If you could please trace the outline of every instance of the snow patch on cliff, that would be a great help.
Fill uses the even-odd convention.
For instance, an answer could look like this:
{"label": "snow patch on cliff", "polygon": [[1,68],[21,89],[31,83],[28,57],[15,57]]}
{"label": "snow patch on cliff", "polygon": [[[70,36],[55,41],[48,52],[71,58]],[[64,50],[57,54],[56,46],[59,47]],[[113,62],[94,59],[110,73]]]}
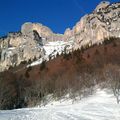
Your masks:
{"label": "snow patch on cliff", "polygon": [[56,56],[57,54],[61,55],[63,51],[64,53],[66,51],[68,54],[72,49],[73,45],[73,41],[72,40],[67,42],[61,41],[50,42],[44,45],[43,47],[45,51],[45,55],[36,61],[35,61],[31,64],[27,66],[34,66],[40,64],[44,61],[49,61],[49,59],[53,59],[57,57]]}

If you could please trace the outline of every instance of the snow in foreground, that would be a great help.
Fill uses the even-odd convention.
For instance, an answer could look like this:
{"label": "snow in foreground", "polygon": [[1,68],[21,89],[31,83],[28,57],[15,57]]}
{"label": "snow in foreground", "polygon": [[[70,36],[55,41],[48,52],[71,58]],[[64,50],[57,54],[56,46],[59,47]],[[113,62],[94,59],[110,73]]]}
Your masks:
{"label": "snow in foreground", "polygon": [[102,90],[98,89],[96,93],[93,95],[83,99],[80,101],[72,104],[71,101],[72,100],[65,101],[61,103],[59,102],[53,102],[53,103],[51,106],[50,104],[44,107],[38,108],[23,109],[19,110],[5,111],[0,111],[0,120],[120,120],[120,105],[117,104],[115,99],[112,94],[108,93],[107,90]]}

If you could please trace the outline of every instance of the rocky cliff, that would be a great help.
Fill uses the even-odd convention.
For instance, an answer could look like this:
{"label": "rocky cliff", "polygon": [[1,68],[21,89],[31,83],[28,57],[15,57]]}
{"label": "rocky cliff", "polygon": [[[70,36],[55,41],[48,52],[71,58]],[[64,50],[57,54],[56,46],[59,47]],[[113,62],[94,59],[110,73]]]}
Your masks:
{"label": "rocky cliff", "polygon": [[4,71],[4,70],[9,68],[10,66],[14,67],[15,65],[19,65],[21,62],[26,61],[33,61],[42,57],[45,55],[45,50],[43,46],[49,42],[58,41],[63,41],[63,35],[61,34],[56,34],[51,31],[48,27],[41,25],[43,24],[36,23],[32,23],[28,22],[24,24],[23,24],[20,32],[13,33],[9,33],[7,36],[3,37],[0,38],[0,55],[1,53],[0,60],[0,71]]}
{"label": "rocky cliff", "polygon": [[1,38],[0,43],[0,54],[1,52],[0,61],[0,71],[2,71],[9,68],[11,66],[19,65],[22,61],[27,61],[31,60],[32,62],[32,60],[40,57],[44,55],[44,51],[42,45],[42,38],[37,34],[38,33],[33,31],[30,35],[23,35],[21,32],[17,33],[9,33],[7,37],[5,38]]}
{"label": "rocky cliff", "polygon": [[49,42],[60,41],[64,41],[66,42],[73,41],[74,44],[73,44],[71,49],[77,49],[86,46],[90,46],[94,44],[101,44],[105,38],[109,39],[111,37],[120,37],[120,3],[115,3],[111,4],[108,2],[101,2],[95,9],[91,14],[85,15],[71,30],[70,28],[66,29],[64,34],[56,34],[52,32],[52,30],[45,26],[41,24],[37,23],[32,23],[28,22],[22,25],[21,30],[20,32],[14,33],[10,33],[5,37],[1,37],[0,40],[0,55],[1,53],[0,60],[0,71],[7,69],[11,66],[19,65],[22,61],[29,61],[29,60],[33,61],[34,59],[38,59],[44,56],[45,55],[45,51],[44,46],[45,45]]}
{"label": "rocky cliff", "polygon": [[64,35],[67,36],[68,40],[71,39],[73,39],[75,42],[74,49],[82,48],[80,47],[82,46],[86,46],[86,45],[90,46],[97,43],[98,44],[102,43],[105,38],[116,37],[120,37],[120,3],[117,3],[111,4],[108,2],[101,2],[91,14],[86,15],[83,17],[81,19],[73,28],[72,30],[68,29],[67,30]]}

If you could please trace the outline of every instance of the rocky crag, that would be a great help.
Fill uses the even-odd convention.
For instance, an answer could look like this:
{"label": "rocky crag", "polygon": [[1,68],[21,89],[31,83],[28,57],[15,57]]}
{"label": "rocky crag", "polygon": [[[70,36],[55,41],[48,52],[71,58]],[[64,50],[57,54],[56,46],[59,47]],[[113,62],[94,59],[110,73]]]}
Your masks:
{"label": "rocky crag", "polygon": [[108,38],[115,37],[120,37],[120,3],[116,3],[110,4],[111,3],[105,1],[100,3],[91,14],[86,15],[83,17],[81,19],[72,29],[68,28],[66,30],[64,34],[57,34],[53,33],[51,29],[38,23],[26,23],[22,25],[21,30],[20,32],[14,33],[10,33],[5,37],[1,37],[0,40],[0,55],[1,53],[0,60],[0,71],[7,69],[11,66],[19,65],[22,61],[33,61],[34,59],[38,59],[45,55],[45,51],[43,46],[49,42],[56,41],[65,41],[65,42],[69,41],[73,41],[74,44],[72,48],[74,50],[82,47],[89,46],[96,44],[101,44],[105,38],[110,39]]}
{"label": "rocky crag", "polygon": [[73,28],[72,30],[68,29],[66,30],[65,35],[65,37],[66,35],[68,40],[71,39],[73,39],[75,42],[74,48],[77,49],[82,47],[80,46],[86,46],[86,45],[90,46],[97,43],[98,44],[102,43],[105,38],[116,37],[120,37],[120,3],[117,3],[111,4],[108,2],[101,2],[91,14],[86,15],[83,17],[81,19]]}

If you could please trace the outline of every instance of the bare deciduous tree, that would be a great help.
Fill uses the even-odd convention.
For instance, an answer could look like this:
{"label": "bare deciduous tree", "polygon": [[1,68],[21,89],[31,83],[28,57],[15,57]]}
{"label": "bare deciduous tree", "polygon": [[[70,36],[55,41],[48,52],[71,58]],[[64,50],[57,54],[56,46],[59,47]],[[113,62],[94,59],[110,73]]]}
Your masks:
{"label": "bare deciduous tree", "polygon": [[116,65],[110,65],[112,64],[108,65],[105,69],[104,76],[105,74],[106,79],[107,79],[110,86],[111,87],[114,94],[117,100],[118,105],[120,101],[120,67],[119,67]]}

